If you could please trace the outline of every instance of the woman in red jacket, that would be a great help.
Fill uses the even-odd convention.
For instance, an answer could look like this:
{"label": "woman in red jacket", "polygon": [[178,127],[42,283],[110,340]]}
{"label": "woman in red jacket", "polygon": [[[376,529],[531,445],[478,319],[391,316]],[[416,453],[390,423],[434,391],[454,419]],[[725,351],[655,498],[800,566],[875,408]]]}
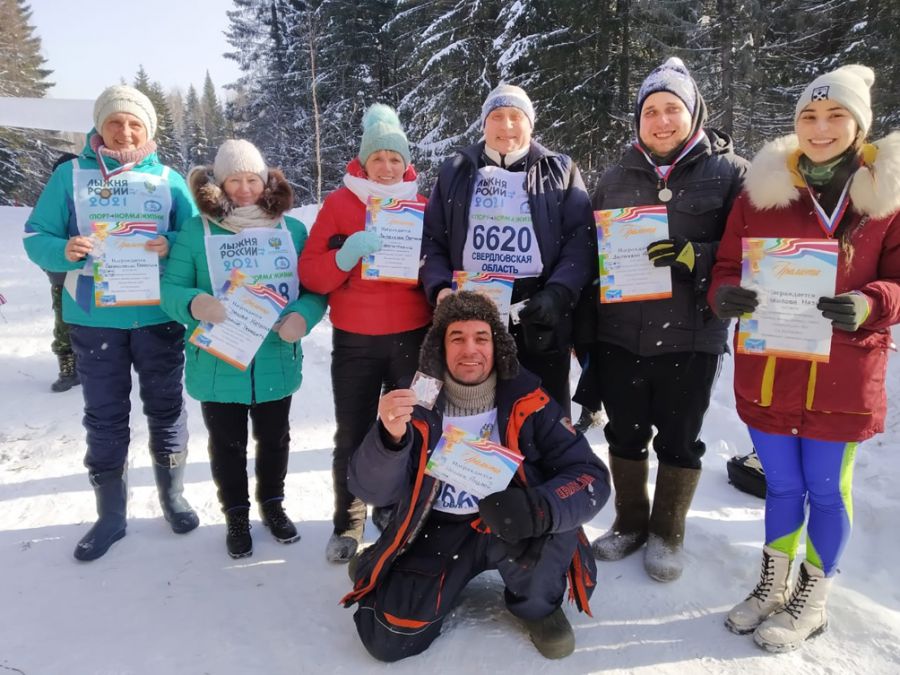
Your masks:
{"label": "woman in red jacket", "polygon": [[[410,162],[409,145],[396,113],[388,106],[376,103],[365,113],[360,154],[349,162],[342,186],[325,198],[300,259],[299,274],[305,289],[328,296],[333,327],[332,382],[337,426],[332,468],[335,499],[333,533],[326,546],[326,557],[333,562],[347,562],[355,554],[363,535],[367,506],[348,491],[347,480],[348,461],[376,418],[377,406],[383,389],[392,390],[413,376],[417,368],[418,352],[433,313],[420,285],[362,279],[360,259],[380,249],[382,243],[376,233],[364,231],[368,197],[426,201],[418,192],[416,173]],[[372,513],[376,524],[388,511]]]}
{"label": "woman in red jacket", "polygon": [[[708,301],[722,319],[751,314],[759,304],[755,291],[741,287],[741,241],[742,237],[832,239],[839,242],[835,296],[819,298],[817,308],[834,326],[828,363],[763,355],[736,354],[734,382],[737,411],[747,425],[765,472],[767,488],[762,578],[749,597],[731,610],[725,623],[734,633],[753,633],[756,643],[771,651],[790,651],[826,628],[826,599],[841,555],[849,538],[852,519],[851,487],[853,464],[858,444],[883,431],[886,408],[885,377],[891,325],[900,322],[900,136],[895,132],[873,146],[864,142],[872,120],[869,91],[875,75],[868,67],[851,65],[820,76],[806,88],[796,106],[795,133],[766,145],[754,160],[741,195],[734,205],[718,253]],[[806,502],[809,508],[806,554],[792,591],[789,571],[804,527]]]}

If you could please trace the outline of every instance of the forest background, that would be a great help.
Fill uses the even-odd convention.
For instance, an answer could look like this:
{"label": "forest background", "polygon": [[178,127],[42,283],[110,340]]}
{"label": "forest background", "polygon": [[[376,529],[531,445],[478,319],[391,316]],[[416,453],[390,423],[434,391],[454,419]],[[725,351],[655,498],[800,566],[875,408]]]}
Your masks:
{"label": "forest background", "polygon": [[[501,81],[523,86],[537,108],[535,138],[550,148],[573,156],[590,186],[632,139],[634,97],[643,78],[669,55],[681,56],[691,71],[711,110],[708,124],[733,136],[738,153],[750,157],[764,141],[791,130],[795,99],[812,77],[847,63],[864,63],[875,70],[873,139],[900,127],[900,60],[896,48],[896,31],[900,24],[900,0],[513,0],[233,0],[226,39],[233,49],[220,57],[236,60],[242,74],[235,82],[219,83],[228,92],[221,101],[210,78],[185,92],[164,89],[153,73],[119,74],[153,99],[160,121],[157,137],[161,159],[181,172],[210,161],[222,139],[244,137],[258,145],[271,165],[282,166],[301,204],[317,202],[339,183],[347,162],[357,154],[362,112],[376,100],[396,106],[408,133],[423,192],[427,193],[438,166],[457,149],[480,138],[480,106],[488,92]],[[0,0],[0,97],[42,97],[52,85],[26,0]],[[0,204],[34,204],[60,151],[68,149],[60,136],[42,131],[0,127]]]}

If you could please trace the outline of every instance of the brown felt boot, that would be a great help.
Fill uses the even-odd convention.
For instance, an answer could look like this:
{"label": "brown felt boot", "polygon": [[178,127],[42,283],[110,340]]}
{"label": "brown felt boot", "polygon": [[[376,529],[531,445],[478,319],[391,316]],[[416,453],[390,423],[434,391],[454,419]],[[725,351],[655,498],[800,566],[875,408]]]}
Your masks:
{"label": "brown felt boot", "polygon": [[686,516],[691,504],[701,473],[700,469],[687,469],[664,464],[660,464],[657,476],[655,492],[649,526],[649,533],[644,561],[646,571],[654,580],[666,582],[678,579],[683,572],[683,545]]}
{"label": "brown felt boot", "polygon": [[610,466],[615,492],[616,519],[611,529],[592,543],[593,555],[599,560],[610,561],[619,560],[638,550],[647,541],[650,509],[647,487],[648,465],[647,460],[633,460],[623,459],[610,455]]}

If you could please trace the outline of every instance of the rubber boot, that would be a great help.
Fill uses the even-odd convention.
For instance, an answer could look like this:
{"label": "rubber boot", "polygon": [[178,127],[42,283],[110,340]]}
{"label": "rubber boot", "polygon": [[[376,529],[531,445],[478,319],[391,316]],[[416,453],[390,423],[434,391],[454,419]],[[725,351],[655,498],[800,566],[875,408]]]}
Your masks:
{"label": "rubber boot", "polygon": [[76,358],[74,353],[69,353],[58,356],[59,368],[59,374],[57,380],[51,384],[51,391],[58,393],[67,391],[76,386],[81,384],[80,379],[76,370]]}
{"label": "rubber boot", "polygon": [[787,603],[790,596],[790,576],[791,562],[787,554],[765,546],[763,552],[760,580],[749,596],[730,611],[725,622],[727,628],[737,634],[747,634],[752,632],[768,617]]}
{"label": "rubber boot", "polygon": [[701,471],[697,469],[682,468],[664,464],[660,464],[657,476],[656,487],[650,519],[648,537],[644,560],[645,569],[650,576],[657,581],[666,582],[678,579],[683,572],[683,544],[685,528],[685,520],[699,480]]}
{"label": "rubber boot", "polygon": [[598,560],[611,561],[622,559],[639,549],[647,541],[650,512],[650,504],[647,490],[648,464],[647,460],[629,460],[610,455],[610,468],[615,490],[615,500],[616,518],[611,529],[592,543],[593,554]]}
{"label": "rubber boot", "polygon": [[167,454],[153,457],[153,467],[160,503],[165,520],[170,524],[172,531],[178,534],[184,534],[198,527],[200,519],[183,496],[183,478],[187,452]]}
{"label": "rubber boot", "polygon": [[126,533],[126,513],[127,491],[123,468],[107,471],[88,474],[94,490],[98,520],[77,544],[73,554],[76,559],[82,561],[92,561],[104,555],[113,543],[124,537]]}
{"label": "rubber boot", "polygon": [[827,627],[827,619],[826,604],[833,578],[826,577],[823,571],[807,561],[802,562],[797,582],[790,599],[786,605],[775,612],[759,625],[753,635],[755,643],[768,651],[778,653],[795,650],[806,640],[824,632]]}

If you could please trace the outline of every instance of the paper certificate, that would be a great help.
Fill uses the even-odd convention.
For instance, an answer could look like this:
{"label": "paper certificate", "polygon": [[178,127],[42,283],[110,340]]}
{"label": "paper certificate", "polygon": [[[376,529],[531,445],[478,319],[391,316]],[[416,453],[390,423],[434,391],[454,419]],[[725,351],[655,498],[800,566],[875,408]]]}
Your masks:
{"label": "paper certificate", "polygon": [[522,455],[495,442],[469,434],[464,430],[452,425],[448,425],[426,464],[425,472],[433,477],[451,484],[459,490],[463,490],[481,499],[493,493],[507,488],[513,476],[524,459]]}
{"label": "paper certificate", "polygon": [[382,241],[382,249],[361,259],[361,273],[363,279],[412,283],[418,283],[420,265],[423,228],[424,204],[413,200],[404,200],[370,197],[367,204],[365,230],[377,232]]}
{"label": "paper certificate", "polygon": [[463,271],[454,271],[452,279],[452,291],[464,290],[479,293],[491,299],[497,305],[502,325],[508,325],[513,286],[516,278],[513,274],[492,273],[484,272],[474,273]]}
{"label": "paper certificate", "polygon": [[219,324],[200,323],[190,337],[191,343],[241,370],[246,370],[264,340],[280,316],[287,303],[286,299],[267,286],[244,284],[248,276],[236,270],[218,297],[226,308],[227,319]]}
{"label": "paper certificate", "polygon": [[828,362],[829,358],[833,326],[816,307],[819,297],[835,295],[838,254],[838,242],[834,240],[815,239],[761,238],[743,238],[742,243],[742,268],[741,285],[758,293],[759,305],[754,312],[741,318],[737,338],[737,351],[746,354],[770,355],[816,361]]}
{"label": "paper certificate", "polygon": [[158,254],[145,248],[146,244],[158,236],[157,224],[153,222],[138,222],[126,221],[112,222],[94,221],[91,226],[94,248],[92,252],[95,304],[99,307],[109,307],[160,304],[160,275]]}
{"label": "paper certificate", "polygon": [[672,296],[671,271],[668,267],[657,268],[650,262],[647,252],[648,245],[669,236],[666,206],[640,206],[607,210],[595,211],[598,239],[599,257],[600,303],[612,303],[664,299]]}

